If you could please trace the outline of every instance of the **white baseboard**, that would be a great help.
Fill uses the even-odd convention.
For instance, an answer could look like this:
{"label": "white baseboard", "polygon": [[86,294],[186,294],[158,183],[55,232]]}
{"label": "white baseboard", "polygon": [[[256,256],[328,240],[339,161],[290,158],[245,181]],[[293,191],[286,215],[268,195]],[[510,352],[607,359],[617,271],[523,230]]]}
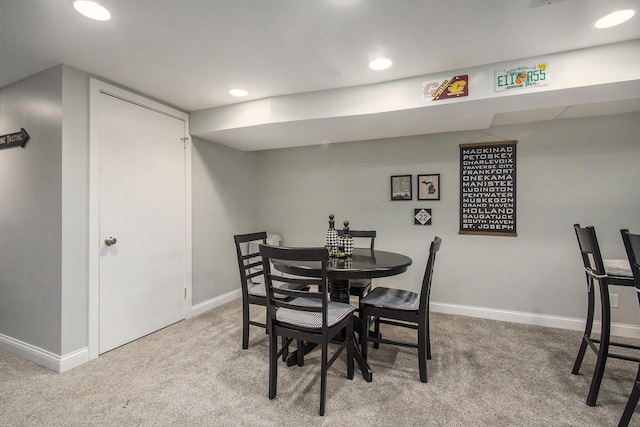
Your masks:
{"label": "white baseboard", "polygon": [[[585,319],[521,312],[470,306],[466,306],[434,302],[432,302],[429,309],[433,312],[461,315],[472,317],[526,324],[572,330],[583,331],[585,326]],[[634,338],[640,339],[640,326],[627,324],[615,323],[611,323],[611,334],[615,336]],[[600,322],[594,320],[594,332],[598,331],[600,327]]]}
{"label": "white baseboard", "polygon": [[[81,365],[89,361],[89,352],[88,347],[82,348],[62,356],[53,353],[35,346],[4,335],[0,334],[0,349],[12,353],[37,364],[45,367],[53,371],[61,373]],[[191,308],[190,317],[197,315],[241,297],[241,293],[239,289],[228,293],[196,305]]]}
{"label": "white baseboard", "polygon": [[1,334],[0,335],[0,349],[10,352],[56,372],[64,372],[81,365],[89,361],[88,347],[80,349],[68,354],[61,356],[52,353],[48,351]]}
{"label": "white baseboard", "polygon": [[[580,331],[584,330],[585,320],[582,319],[496,309],[431,302],[430,307],[432,312],[460,315],[471,317],[518,323]],[[89,353],[87,347],[75,351],[62,356],[56,355],[48,351],[1,334],[0,335],[0,349],[10,352],[56,372],[64,372],[81,365],[89,361]],[[228,293],[193,306],[190,317],[200,314],[241,297],[240,289]],[[616,323],[612,323],[611,327],[612,335],[640,339],[640,326]],[[594,331],[599,330],[599,322],[594,322]]]}
{"label": "white baseboard", "polygon": [[236,299],[241,298],[241,291],[242,290],[238,289],[219,296],[196,305],[192,306],[191,313],[190,317],[196,316],[214,308]]}

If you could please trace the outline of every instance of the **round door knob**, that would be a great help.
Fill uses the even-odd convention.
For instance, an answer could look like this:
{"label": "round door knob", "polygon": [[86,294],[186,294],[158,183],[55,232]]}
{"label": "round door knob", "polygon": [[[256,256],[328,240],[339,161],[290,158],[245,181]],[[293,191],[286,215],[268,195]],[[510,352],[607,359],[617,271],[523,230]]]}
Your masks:
{"label": "round door knob", "polygon": [[116,244],[117,240],[115,237],[110,236],[105,239],[105,243],[107,246],[111,246]]}

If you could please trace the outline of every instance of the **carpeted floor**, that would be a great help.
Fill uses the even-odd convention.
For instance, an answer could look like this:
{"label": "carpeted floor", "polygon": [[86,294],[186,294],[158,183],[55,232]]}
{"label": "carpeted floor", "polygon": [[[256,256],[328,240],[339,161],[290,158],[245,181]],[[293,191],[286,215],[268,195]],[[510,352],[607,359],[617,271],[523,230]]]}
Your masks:
{"label": "carpeted floor", "polygon": [[[433,359],[428,363],[429,383],[423,384],[418,379],[416,350],[381,345],[380,349],[368,352],[374,376],[373,383],[366,383],[357,370],[355,380],[347,381],[344,360],[337,360],[329,373],[326,416],[318,416],[319,394],[319,359],[317,350],[306,357],[304,367],[279,367],[278,396],[270,401],[267,397],[267,335],[252,327],[249,350],[241,350],[241,324],[240,301],[235,301],[201,315],[169,327],[105,354],[93,361],[60,375],[11,354],[0,351],[0,425],[5,426],[288,426],[311,425],[400,426],[615,426],[630,392],[637,367],[635,363],[611,359],[608,363],[597,406],[587,407],[585,401],[595,361],[592,351],[587,353],[581,375],[573,376],[571,370],[582,333],[577,332],[433,313],[431,317]],[[388,327],[381,332],[386,336],[406,335],[396,328]],[[640,425],[640,408],[631,425]],[[254,317],[264,316],[259,310],[254,310]]]}

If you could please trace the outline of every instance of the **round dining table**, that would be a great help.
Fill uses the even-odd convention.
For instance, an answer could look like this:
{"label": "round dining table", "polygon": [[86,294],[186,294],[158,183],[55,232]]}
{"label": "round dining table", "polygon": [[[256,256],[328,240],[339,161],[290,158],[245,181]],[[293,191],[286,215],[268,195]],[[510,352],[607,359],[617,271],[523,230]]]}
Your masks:
{"label": "round dining table", "polygon": [[[368,248],[354,248],[353,255],[343,258],[331,257],[327,266],[327,274],[329,282],[331,300],[340,302],[349,303],[349,279],[368,279],[392,276],[404,273],[412,263],[412,259],[408,256],[393,252],[377,250],[372,250]],[[321,269],[316,262],[273,260],[273,265],[276,270],[290,274],[307,277],[320,277]],[[369,382],[372,381],[372,371],[360,351],[356,351],[355,359],[365,380]],[[287,365],[291,366],[296,363],[296,352],[292,352],[287,360]],[[356,316],[357,322],[353,325],[356,331],[362,334],[363,324]],[[305,354],[312,350],[316,345],[310,344],[304,347]],[[358,348],[356,339],[354,345]]]}

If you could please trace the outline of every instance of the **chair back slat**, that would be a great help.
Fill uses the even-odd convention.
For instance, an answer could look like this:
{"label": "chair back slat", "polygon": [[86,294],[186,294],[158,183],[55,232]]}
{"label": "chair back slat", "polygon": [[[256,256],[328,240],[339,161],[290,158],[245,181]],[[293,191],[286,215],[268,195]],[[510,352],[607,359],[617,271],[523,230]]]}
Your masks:
{"label": "chair back slat", "polygon": [[242,256],[242,259],[245,260],[249,259],[258,258],[260,257],[260,254],[257,252],[253,253],[250,253]]}
{"label": "chair back slat", "polygon": [[[311,278],[294,276],[286,276],[270,273],[271,277],[271,280],[285,285],[291,285],[295,285],[295,288],[299,288],[303,285],[316,285],[320,286],[323,282],[320,280],[315,278]],[[275,287],[274,291],[278,292],[282,289],[279,287]],[[287,286],[284,287],[287,288]],[[294,287],[290,286],[288,287]]]}
{"label": "chair back slat", "polygon": [[606,274],[602,257],[594,226],[582,227],[578,224],[574,224],[574,228],[580,249],[585,270],[588,274],[598,276],[603,276]]}
{"label": "chair back slat", "polygon": [[313,312],[322,313],[323,307],[321,306],[304,306],[296,304],[288,303],[290,302],[276,300],[276,304],[275,304],[277,308],[286,308],[298,311],[309,312]]}
{"label": "chair back slat", "polygon": [[[312,285],[320,286],[323,285],[316,280],[304,278],[295,278],[287,277],[288,280],[281,280],[282,276],[270,273],[270,279],[273,285],[273,293],[276,298],[275,302],[277,308],[282,302],[283,298],[288,299],[300,297],[310,299],[321,299],[323,294],[316,292],[309,292],[308,287]],[[279,295],[282,298],[277,298]]]}
{"label": "chair back slat", "polygon": [[420,296],[420,303],[419,308],[421,317],[425,315],[429,312],[429,306],[428,308],[431,287],[435,263],[436,255],[440,248],[442,242],[441,238],[436,236],[430,245],[429,253],[422,284]]}
{"label": "chair back slat", "polygon": [[[261,278],[264,274],[264,273],[261,268],[260,270],[251,272],[251,273],[246,275],[246,277],[249,281],[254,278],[260,276]],[[247,268],[247,270],[250,268],[255,268],[256,266],[257,265],[252,265],[252,266]],[[261,261],[258,265],[260,266],[262,265]]]}
{"label": "chair back slat", "polygon": [[[247,271],[248,270],[252,268],[258,267],[262,265],[262,260],[260,257],[259,260],[254,262],[248,263],[244,262],[244,267]],[[253,258],[255,257],[250,257]]]}

